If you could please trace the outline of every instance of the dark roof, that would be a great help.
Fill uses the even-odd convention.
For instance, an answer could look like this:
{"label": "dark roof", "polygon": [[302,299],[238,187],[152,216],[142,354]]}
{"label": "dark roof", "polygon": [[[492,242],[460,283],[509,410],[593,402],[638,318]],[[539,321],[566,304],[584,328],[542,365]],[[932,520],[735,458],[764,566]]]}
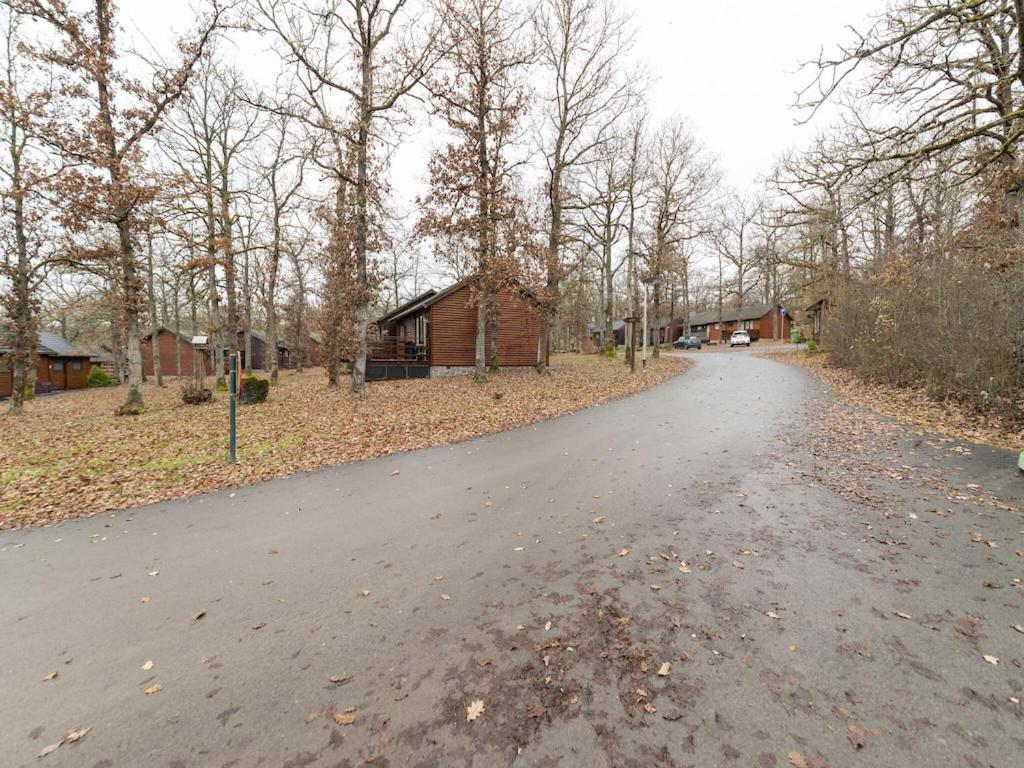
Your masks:
{"label": "dark roof", "polygon": [[768,303],[744,306],[740,308],[734,307],[722,307],[721,318],[717,309],[694,314],[690,318],[690,325],[709,325],[720,321],[727,322],[753,320],[758,319],[773,311],[773,305]]}
{"label": "dark roof", "polygon": [[[400,305],[395,309],[379,318],[376,322],[379,324],[394,321],[427,307],[440,295],[436,289],[431,289]],[[461,281],[451,288],[447,289],[441,293],[448,293],[455,287],[460,285],[465,281]]]}
{"label": "dark roof", "polygon": [[[37,353],[43,355],[54,357],[90,357],[90,352],[76,348],[73,344],[58,334],[40,330],[37,335]],[[8,329],[0,328],[0,354],[10,350],[10,333]]]}
{"label": "dark roof", "polygon": [[[478,275],[473,274],[440,291],[432,289],[409,301],[387,314],[379,318],[376,322],[378,324],[396,321],[427,308],[436,302],[476,280]],[[536,301],[535,293],[514,279],[510,282],[516,286],[521,295]]]}

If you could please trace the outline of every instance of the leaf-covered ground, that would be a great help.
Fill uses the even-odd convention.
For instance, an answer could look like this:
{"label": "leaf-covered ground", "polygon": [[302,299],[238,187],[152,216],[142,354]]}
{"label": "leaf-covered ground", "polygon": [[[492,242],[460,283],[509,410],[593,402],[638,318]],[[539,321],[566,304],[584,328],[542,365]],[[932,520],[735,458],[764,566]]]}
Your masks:
{"label": "leaf-covered ground", "polygon": [[285,372],[266,403],[239,407],[237,465],[226,463],[228,397],[221,393],[212,404],[184,406],[176,382],[164,389],[146,386],[146,412],[138,417],[117,417],[112,414],[125,395],[121,388],[72,392],[33,400],[22,417],[0,416],[0,529],[50,523],[62,519],[174,498],[336,464],[462,440],[547,419],[648,388],[686,369],[688,362],[670,357],[651,362],[647,374],[632,376],[621,362],[594,356],[555,356],[549,377],[527,370],[503,371],[481,385],[464,376],[440,379],[371,383],[362,398],[326,389],[323,371]]}
{"label": "leaf-covered ground", "polygon": [[803,367],[822,380],[840,397],[861,407],[904,422],[952,437],[1015,451],[1024,450],[1024,429],[992,414],[984,414],[959,403],[949,401],[941,402],[929,397],[923,389],[898,388],[875,382],[866,381],[850,371],[828,365],[828,354],[807,354],[801,351],[767,352],[767,357]]}

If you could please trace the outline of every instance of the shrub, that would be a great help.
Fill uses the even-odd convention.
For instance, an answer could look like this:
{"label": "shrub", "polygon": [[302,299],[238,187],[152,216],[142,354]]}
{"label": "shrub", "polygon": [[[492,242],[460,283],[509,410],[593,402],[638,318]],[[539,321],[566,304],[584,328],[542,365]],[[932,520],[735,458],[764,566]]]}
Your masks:
{"label": "shrub", "polygon": [[185,404],[196,405],[212,401],[213,397],[212,390],[205,387],[199,382],[192,381],[183,385],[181,392],[182,399]]}
{"label": "shrub", "polygon": [[264,379],[252,377],[244,378],[239,396],[239,401],[244,404],[250,404],[261,403],[266,401],[269,392],[270,382],[268,379]]}
{"label": "shrub", "polygon": [[100,367],[95,365],[91,367],[87,380],[87,387],[92,388],[96,388],[112,386],[115,384],[115,380],[105,371]]}
{"label": "shrub", "polygon": [[807,351],[810,353],[816,353],[818,349],[815,339],[811,338],[807,340]]}

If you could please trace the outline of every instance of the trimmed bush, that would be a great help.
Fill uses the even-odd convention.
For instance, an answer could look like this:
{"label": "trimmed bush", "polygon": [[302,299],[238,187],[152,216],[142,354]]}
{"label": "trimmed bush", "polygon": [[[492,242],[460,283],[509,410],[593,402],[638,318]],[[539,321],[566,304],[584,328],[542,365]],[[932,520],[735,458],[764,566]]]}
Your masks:
{"label": "trimmed bush", "polygon": [[191,381],[184,384],[181,391],[182,399],[185,404],[198,405],[212,401],[213,397],[213,391],[194,381]]}
{"label": "trimmed bush", "polygon": [[87,387],[92,388],[96,388],[112,386],[115,384],[115,380],[105,371],[100,367],[95,365],[91,367],[87,380]]}
{"label": "trimmed bush", "polygon": [[270,384],[270,380],[251,377],[244,378],[239,396],[239,401],[243,404],[250,404],[261,403],[266,401],[269,392]]}

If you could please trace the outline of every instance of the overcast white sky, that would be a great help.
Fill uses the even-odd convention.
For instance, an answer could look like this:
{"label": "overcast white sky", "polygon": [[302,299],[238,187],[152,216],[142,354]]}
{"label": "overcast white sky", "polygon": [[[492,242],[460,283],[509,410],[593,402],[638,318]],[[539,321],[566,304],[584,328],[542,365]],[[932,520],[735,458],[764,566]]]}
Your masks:
{"label": "overcast white sky", "polygon": [[[730,184],[742,190],[771,168],[773,158],[790,147],[802,144],[813,134],[814,127],[794,127],[795,111],[790,109],[796,89],[806,81],[808,74],[798,72],[799,62],[815,56],[820,47],[848,37],[847,24],[862,27],[867,17],[883,8],[885,0],[718,0],[699,2],[692,0],[620,0],[619,5],[633,13],[637,31],[636,55],[646,62],[655,80],[649,95],[654,120],[677,112],[689,118],[710,150],[719,156]],[[173,41],[168,31],[183,32],[192,25],[191,0],[120,0],[127,32],[133,35],[140,31],[159,49],[166,52]],[[402,157],[401,168],[394,168],[396,187],[415,185],[426,163],[413,173],[414,158]],[[272,71],[274,63],[245,50],[242,70],[255,76]],[[408,197],[412,191],[396,189],[400,197]]]}

